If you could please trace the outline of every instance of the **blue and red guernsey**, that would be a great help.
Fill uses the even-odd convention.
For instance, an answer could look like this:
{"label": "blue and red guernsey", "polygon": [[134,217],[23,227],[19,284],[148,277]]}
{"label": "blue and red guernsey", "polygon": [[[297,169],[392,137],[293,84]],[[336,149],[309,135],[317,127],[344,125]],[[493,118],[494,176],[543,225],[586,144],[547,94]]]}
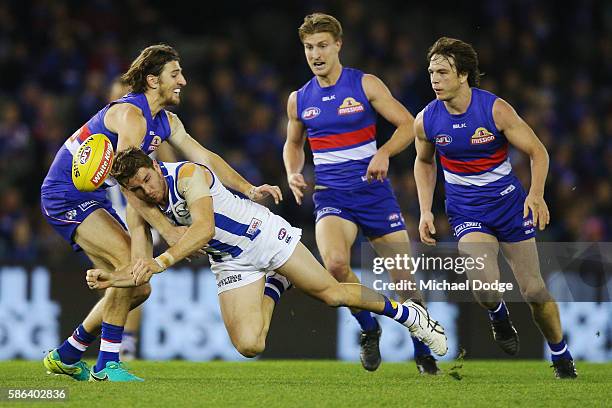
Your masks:
{"label": "blue and red guernsey", "polygon": [[445,177],[445,186],[448,203],[461,206],[469,206],[487,204],[513,191],[522,187],[513,172],[508,156],[508,142],[505,136],[497,130],[493,117],[493,105],[498,96],[477,88],[471,88],[472,92],[470,104],[466,112],[458,115],[450,114],[442,101],[434,100],[428,104],[423,113],[424,130],[428,141],[435,145]]}
{"label": "blue and red guernsey", "polygon": [[[108,137],[112,144],[115,151],[117,147],[118,135],[107,129],[104,123],[104,118],[108,110],[112,105],[120,103],[130,103],[141,109],[147,124],[146,132],[143,136],[143,141],[140,147],[145,153],[150,154],[156,150],[162,142],[170,136],[171,131],[167,113],[163,109],[153,118],[145,95],[141,93],[130,93],[112,102],[103,108],[71,136],[65,142],[58,152],[43,183],[42,190],[43,194],[47,193],[68,192],[76,192],[71,176],[72,157],[82,143],[92,134],[102,133]],[[113,181],[107,179],[106,186]]]}
{"label": "blue and red guernsey", "polygon": [[368,185],[365,176],[370,160],[377,150],[376,141],[376,113],[370,104],[362,86],[363,71],[344,67],[336,85],[321,88],[315,76],[297,92],[297,114],[305,127],[314,159],[316,183],[318,185],[341,190],[354,190]]}

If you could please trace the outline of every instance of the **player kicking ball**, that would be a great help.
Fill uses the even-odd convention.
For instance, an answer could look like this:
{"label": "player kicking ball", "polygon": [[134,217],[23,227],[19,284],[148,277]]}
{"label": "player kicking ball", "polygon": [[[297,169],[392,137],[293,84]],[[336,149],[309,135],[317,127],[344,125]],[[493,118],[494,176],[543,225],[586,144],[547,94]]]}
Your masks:
{"label": "player kicking ball", "polygon": [[[216,277],[220,307],[226,328],[233,344],[242,355],[252,358],[263,352],[273,309],[281,294],[293,284],[299,289],[333,307],[356,307],[392,318],[407,327],[412,335],[423,341],[439,356],[447,353],[447,342],[443,327],[421,306],[409,300],[399,304],[360,284],[337,282],[300,241],[301,230],[292,226],[285,220],[257,203],[237,196],[227,190],[207,167],[190,162],[166,163],[154,161],[140,150],[135,148],[120,152],[115,159],[111,173],[122,186],[134,194],[143,206],[157,206],[176,224],[189,227],[177,243],[156,258],[139,259],[132,270],[128,267],[113,274],[100,268],[87,271],[87,281],[90,288],[131,287],[148,283],[153,274],[161,272],[203,247],[209,256],[212,270]],[[152,248],[148,236],[150,232],[143,219],[128,219],[133,245],[145,244],[152,257]]]}

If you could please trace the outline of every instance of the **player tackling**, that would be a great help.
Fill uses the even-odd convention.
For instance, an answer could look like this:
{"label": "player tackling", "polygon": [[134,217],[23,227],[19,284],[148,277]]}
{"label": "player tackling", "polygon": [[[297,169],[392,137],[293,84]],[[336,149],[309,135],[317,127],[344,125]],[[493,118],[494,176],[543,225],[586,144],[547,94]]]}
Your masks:
{"label": "player tackling", "polygon": [[[159,207],[173,223],[190,226],[178,242],[153,260],[151,247],[146,248],[150,256],[137,262],[132,270],[125,268],[122,273],[111,274],[101,269],[92,269],[87,272],[88,285],[92,288],[125,287],[146,284],[153,274],[161,272],[203,247],[208,254],[217,283],[221,313],[232,342],[238,351],[245,356],[254,357],[264,350],[266,337],[273,309],[263,307],[264,297],[272,297],[275,303],[292,282],[297,288],[333,307],[345,306],[356,307],[393,318],[408,328],[412,335],[420,339],[439,355],[447,353],[446,337],[443,328],[419,305],[409,300],[403,304],[399,304],[372,290],[359,284],[337,282],[318,262],[300,241],[301,231],[263,206],[231,193],[207,167],[190,162],[168,163],[154,161],[139,149],[133,148],[118,153],[113,166],[112,174],[118,182],[142,201]],[[142,219],[135,225],[130,225],[130,230],[143,227],[144,223]],[[134,238],[133,245],[141,246]],[[272,291],[264,290],[264,285]]]}
{"label": "player tackling", "polygon": [[[179,118],[164,108],[179,104],[181,91],[187,83],[182,71],[178,51],[167,45],[154,45],[144,49],[123,76],[131,88],[132,92],[108,104],[67,139],[56,155],[41,188],[41,209],[48,223],[76,250],[83,250],[96,267],[114,271],[130,264],[131,258],[144,256],[130,250],[130,237],[106,195],[105,185],[92,192],[78,191],[70,178],[73,155],[91,134],[105,134],[117,152],[134,146],[149,154],[155,151],[161,143],[168,142],[185,158],[209,165],[228,186],[256,199],[271,193],[277,201],[281,199],[280,188],[266,185],[254,188],[217,155],[204,148],[188,134]],[[79,381],[143,381],[126,369],[118,359],[127,312],[145,301],[151,290],[148,284],[136,288],[113,288],[97,303],[74,333],[56,349],[50,351],[42,361],[50,373],[67,375]],[[169,244],[175,243],[185,230],[174,226],[155,208],[142,214],[160,233]],[[91,368],[80,358],[101,331],[100,352],[95,366]],[[136,217],[134,209],[128,206],[126,218]]]}
{"label": "player tackling", "polygon": [[[573,378],[577,376],[573,359],[563,336],[557,305],[547,289],[541,276],[535,238],[536,226],[542,231],[549,222],[549,212],[543,196],[548,167],[548,155],[546,149],[532,130],[506,101],[489,92],[477,88],[479,81],[478,57],[472,46],[460,40],[444,37],[437,40],[429,50],[428,55],[430,81],[436,96],[416,118],[415,123],[417,157],[414,168],[421,212],[419,230],[421,239],[425,244],[435,245],[434,217],[431,210],[436,178],[435,154],[437,150],[445,178],[446,210],[461,252],[474,258],[485,256],[485,267],[482,272],[468,271],[468,279],[494,282],[499,279],[498,254],[500,249],[511,267],[522,294],[532,310],[533,318],[549,344],[556,378]],[[519,339],[500,291],[472,291],[478,302],[488,310],[494,339],[507,354],[518,354]],[[529,155],[531,162],[531,185],[528,195],[514,174],[508,156],[509,144]]]}

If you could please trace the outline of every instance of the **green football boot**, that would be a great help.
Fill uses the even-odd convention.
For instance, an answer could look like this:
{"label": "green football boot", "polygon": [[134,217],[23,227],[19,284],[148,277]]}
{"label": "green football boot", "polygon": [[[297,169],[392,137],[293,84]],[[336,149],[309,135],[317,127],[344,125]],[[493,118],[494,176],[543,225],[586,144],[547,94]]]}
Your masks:
{"label": "green football boot", "polygon": [[87,363],[83,361],[79,361],[74,364],[66,364],[62,362],[56,349],[50,351],[44,358],[43,363],[49,373],[60,375],[63,374],[71,377],[78,381],[87,381],[90,375],[90,371]]}
{"label": "green football boot", "polygon": [[142,382],[145,380],[132,374],[127,370],[127,369],[123,362],[108,361],[103,369],[98,372],[94,372],[94,366],[90,371],[89,382],[103,381],[124,382]]}

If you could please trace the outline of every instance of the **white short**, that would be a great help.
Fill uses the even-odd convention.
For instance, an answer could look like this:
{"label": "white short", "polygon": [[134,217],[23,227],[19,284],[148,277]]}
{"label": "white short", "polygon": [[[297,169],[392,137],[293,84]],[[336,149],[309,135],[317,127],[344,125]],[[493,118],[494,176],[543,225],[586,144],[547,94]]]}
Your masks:
{"label": "white short", "polygon": [[254,282],[265,276],[266,272],[273,271],[282,266],[291,256],[301,238],[302,230],[294,227],[283,218],[271,212],[270,218],[261,226],[261,232],[248,248],[238,257],[224,262],[211,262],[211,269],[215,276],[219,293],[245,286]]}

